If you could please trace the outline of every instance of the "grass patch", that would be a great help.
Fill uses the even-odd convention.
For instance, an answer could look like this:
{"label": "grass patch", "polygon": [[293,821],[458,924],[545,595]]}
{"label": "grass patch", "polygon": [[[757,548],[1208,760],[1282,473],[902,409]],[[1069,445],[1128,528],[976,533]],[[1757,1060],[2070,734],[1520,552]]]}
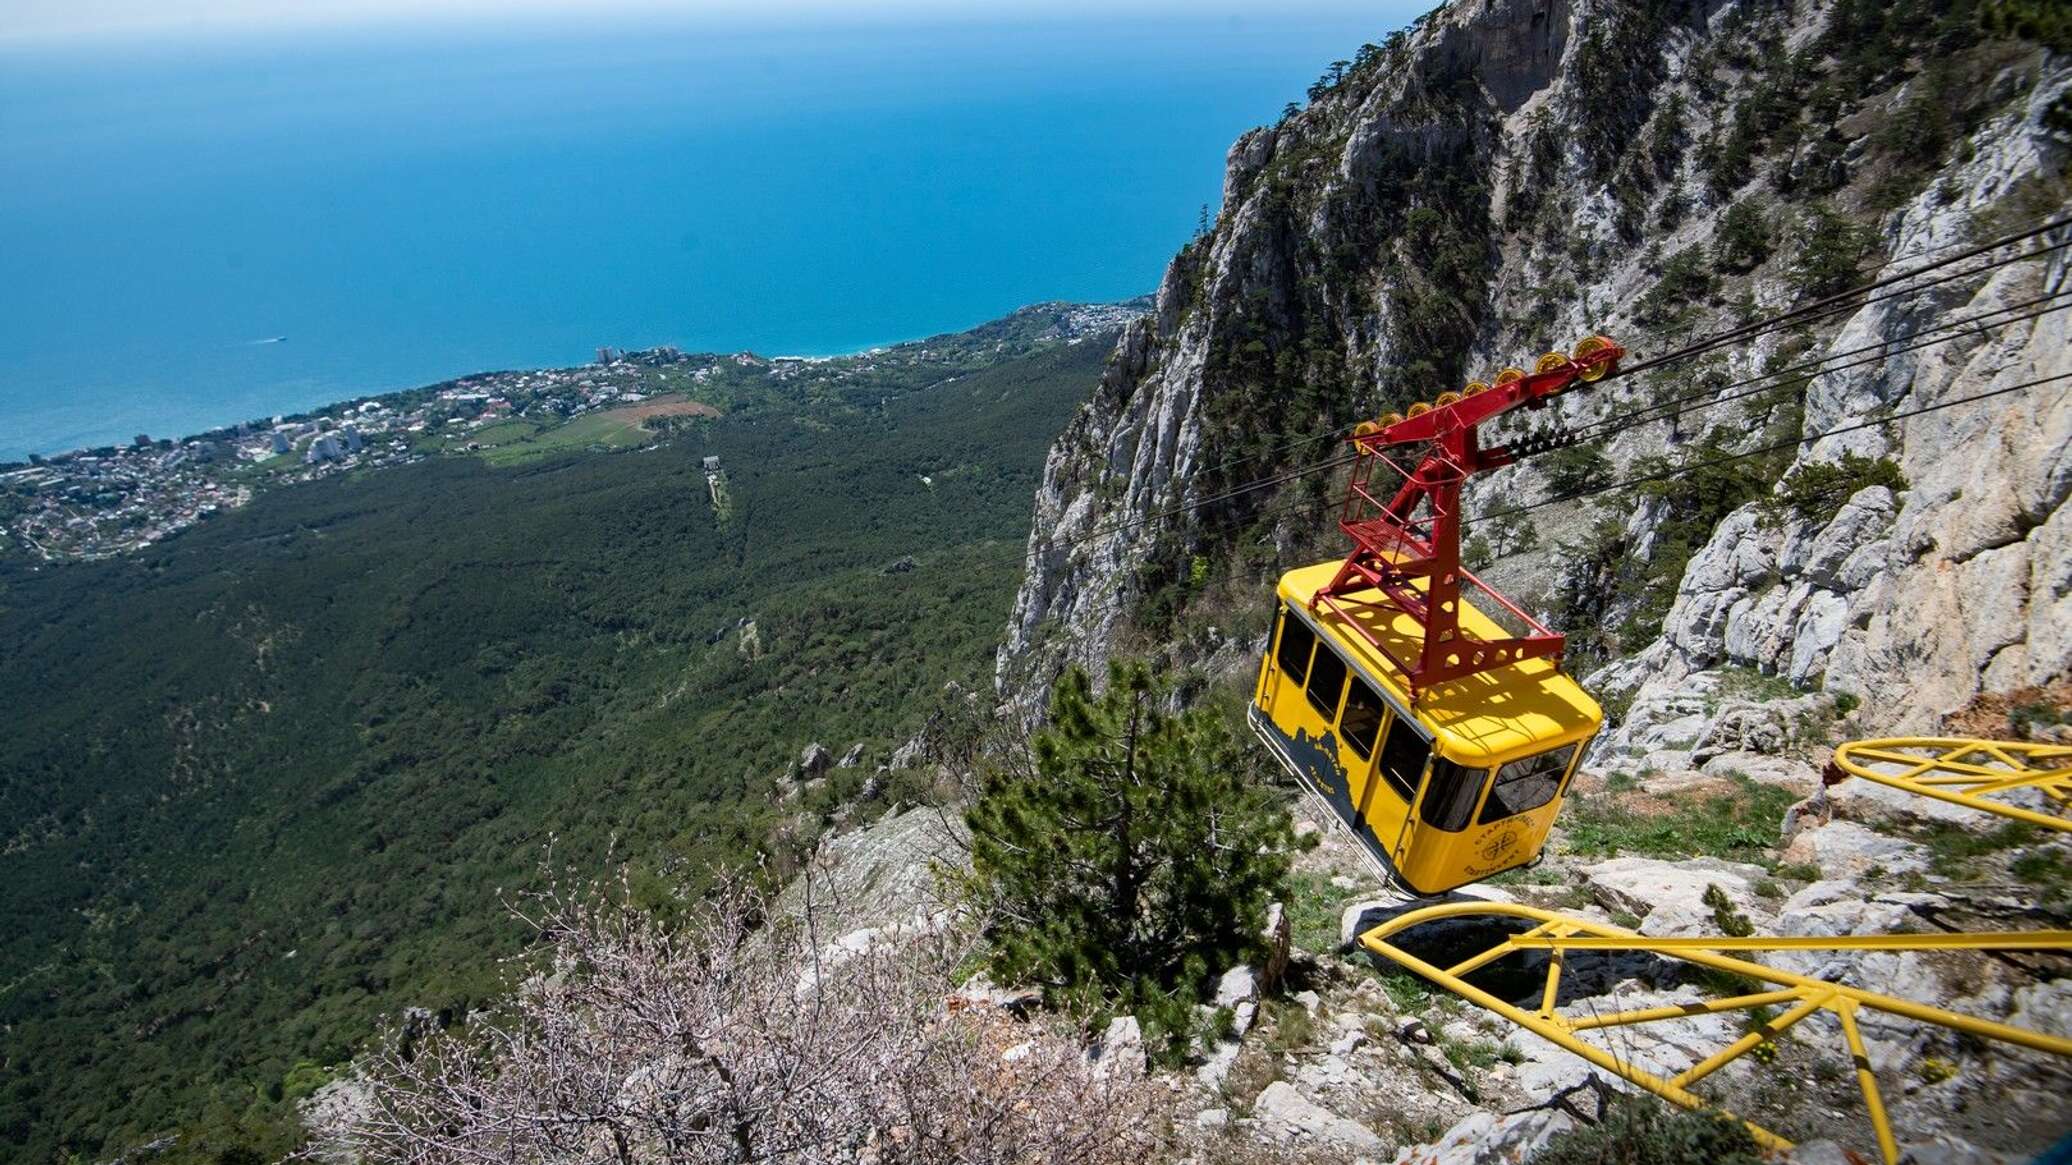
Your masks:
{"label": "grass patch", "polygon": [[1685,980],[1711,995],[1728,997],[1759,993],[1768,989],[1767,985],[1747,976],[1697,964],[1688,964],[1678,968]]}
{"label": "grass patch", "polygon": [[1278,1001],[1267,1001],[1265,1007],[1273,1019],[1273,1031],[1267,1047],[1278,1056],[1307,1046],[1314,1037],[1314,1019],[1305,1008],[1298,1004]]}
{"label": "grass patch", "polygon": [[1735,773],[1730,791],[1689,798],[1654,812],[1633,804],[1634,798],[1610,792],[1572,798],[1562,820],[1571,850],[1580,854],[1682,858],[1704,855],[1767,865],[1785,812],[1798,798],[1788,790],[1760,784]]}
{"label": "grass patch", "polygon": [[1398,1012],[1415,1012],[1431,1007],[1433,996],[1431,988],[1423,979],[1398,968],[1379,973],[1383,989]]}
{"label": "grass patch", "polygon": [[1719,669],[1721,680],[1717,690],[1717,701],[1708,701],[1708,706],[1715,706],[1719,700],[1738,699],[1765,702],[1793,699],[1801,693],[1784,677],[1763,673],[1748,667],[1729,666]]}
{"label": "grass patch", "polygon": [[1565,884],[1567,878],[1558,871],[1542,867],[1513,868],[1487,878],[1484,884],[1497,885],[1546,886]]}
{"label": "grass patch", "polygon": [[465,439],[483,445],[479,454],[493,465],[504,466],[520,464],[550,456],[587,450],[602,451],[633,448],[651,441],[654,435],[642,426],[643,416],[631,415],[636,410],[626,409],[592,413],[575,419],[564,425],[536,432],[531,436],[513,435],[492,444],[483,438],[493,431],[512,427],[501,425],[486,428]]}
{"label": "grass patch", "polygon": [[2072,904],[2072,862],[2067,861],[2064,851],[2055,847],[2040,847],[2018,857],[2010,863],[2009,870],[2013,878],[2038,889],[2038,900],[2056,909]]}
{"label": "grass patch", "polygon": [[1326,876],[1298,871],[1286,879],[1286,909],[1290,924],[1292,944],[1297,948],[1314,952],[1335,951],[1340,944],[1341,923],[1345,892],[1332,885]]}
{"label": "grass patch", "polygon": [[1981,859],[2006,850],[2034,844],[2038,838],[2039,827],[2025,822],[2012,822],[1984,832],[1968,825],[1947,822],[1934,822],[1915,831],[1915,838],[1930,849],[1932,867],[1936,873],[1951,877],[1973,876]]}

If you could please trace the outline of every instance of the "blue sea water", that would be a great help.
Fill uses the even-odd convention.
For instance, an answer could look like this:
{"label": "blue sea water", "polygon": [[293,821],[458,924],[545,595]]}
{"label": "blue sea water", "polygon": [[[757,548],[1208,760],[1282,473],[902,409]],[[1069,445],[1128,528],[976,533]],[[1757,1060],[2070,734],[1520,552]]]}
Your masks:
{"label": "blue sea water", "polygon": [[482,370],[583,362],[598,345],[824,354],[966,327],[1039,299],[1112,300],[1149,291],[1219,189],[1224,151],[1240,131],[1273,120],[1327,65],[1408,21],[1413,5],[1370,4],[1287,15],[1132,13],[1037,20],[702,27],[688,20],[472,32],[450,27],[154,45],[71,44],[0,51],[0,459],[206,428]]}

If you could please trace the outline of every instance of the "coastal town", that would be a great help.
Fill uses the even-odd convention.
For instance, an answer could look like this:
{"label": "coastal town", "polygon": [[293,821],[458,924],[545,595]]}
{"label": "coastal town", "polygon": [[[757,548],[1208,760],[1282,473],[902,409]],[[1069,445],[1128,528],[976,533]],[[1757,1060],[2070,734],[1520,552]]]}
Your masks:
{"label": "coastal town", "polygon": [[140,549],[250,501],[267,488],[310,482],[341,474],[400,466],[432,456],[480,451],[473,436],[494,425],[528,417],[546,426],[648,398],[652,372],[688,361],[675,349],[627,353],[600,348],[598,363],[577,368],[481,374],[423,389],[341,403],[312,413],[247,422],[178,440],[138,435],[129,444],[71,451],[0,469],[0,504],[10,548],[48,561],[101,559]]}
{"label": "coastal town", "polygon": [[138,551],[248,503],[267,490],[400,466],[439,456],[483,456],[494,463],[569,452],[614,452],[649,446],[679,423],[716,417],[747,401],[827,391],[871,401],[876,379],[895,370],[939,366],[947,378],[982,353],[1105,335],[1143,313],[1143,300],[1119,304],[1047,304],[1031,307],[970,331],[836,357],[762,357],[753,353],[687,354],[669,346],[633,351],[599,347],[593,363],[567,368],[482,373],[417,389],[351,400],[307,413],[248,421],[177,440],[140,434],[124,444],[31,457],[26,463],[0,464],[0,555],[25,555],[44,562],[91,561]]}

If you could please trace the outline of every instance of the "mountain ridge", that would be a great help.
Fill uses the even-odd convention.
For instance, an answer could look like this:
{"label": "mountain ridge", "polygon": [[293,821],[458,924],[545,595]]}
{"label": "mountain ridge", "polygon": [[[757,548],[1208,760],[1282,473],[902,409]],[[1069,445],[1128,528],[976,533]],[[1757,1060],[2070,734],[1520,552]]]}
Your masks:
{"label": "mountain ridge", "polygon": [[[1333,556],[1326,481],[1305,470],[1331,453],[1319,438],[1601,330],[1635,350],[1633,361],[1743,322],[1872,277],[2066,207],[2064,119],[2072,75],[2060,51],[1984,31],[1971,5],[1492,3],[1450,4],[1319,84],[1310,104],[1232,145],[1217,226],[1173,259],[1151,314],[1125,332],[1101,389],[1048,457],[1024,584],[995,673],[1002,695],[1030,710],[1066,662],[1098,668],[1113,643],[1182,642],[1171,654],[1243,668],[1227,634],[1264,629],[1245,593],[1266,584],[1268,566]],[[2029,435],[1988,436],[1970,412],[1920,419],[1895,443],[1867,430],[1752,462],[1723,484],[1645,493],[1627,520],[1577,504],[1469,532],[1511,552],[1478,565],[1572,633],[1572,656],[1590,671],[1691,629],[1695,602],[1677,593],[1687,571],[1731,552],[1732,534],[1712,537],[1731,512],[1753,524],[1784,477],[1854,455],[1933,477],[1934,443],[1961,430],[2064,454],[2062,405],[2043,404]],[[1872,343],[1898,344],[1929,324],[2010,305],[2063,285],[2062,251],[1891,304],[1873,304],[1802,337],[1768,334],[1703,361],[1569,395],[1497,435],[1598,425],[1696,384],[1705,409],[1736,379]],[[1604,480],[1665,456],[1672,466],[1809,434],[1906,406],[1911,385],[1879,367],[1797,377],[1726,419],[1700,412],[1694,433],[1658,425],[1611,431],[1579,471]],[[1919,389],[1921,401],[2062,370],[2062,315],[2012,321],[2002,337],[1897,360],[1900,370],[1961,352],[1958,368]],[[2031,477],[1969,482],[1970,491],[1998,491],[2047,546],[2039,579],[2066,559],[2056,540],[2065,491],[2053,460]],[[1551,497],[1550,474],[1579,467],[1542,457],[1472,483],[1469,513],[1496,511],[1498,499]],[[2049,650],[2017,669],[2032,683],[2066,667],[2047,604],[2019,617]],[[1781,635],[1831,636],[1835,602],[1800,596]],[[1684,658],[1775,668],[1776,652],[1729,651],[1717,643]],[[1637,693],[1650,662],[1598,674],[1619,703]],[[1857,696],[1893,706],[1908,694],[1859,678]],[[1965,686],[1943,676],[1935,714],[1957,712]],[[1713,618],[1766,585],[1751,575]],[[1297,480],[1234,494],[1249,483],[1285,474]],[[1803,685],[1825,671],[1785,668]]]}

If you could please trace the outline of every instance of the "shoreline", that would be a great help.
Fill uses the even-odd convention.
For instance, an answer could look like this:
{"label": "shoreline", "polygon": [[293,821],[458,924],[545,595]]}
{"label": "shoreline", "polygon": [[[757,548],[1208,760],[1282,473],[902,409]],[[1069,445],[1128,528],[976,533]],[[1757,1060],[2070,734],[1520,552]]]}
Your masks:
{"label": "shoreline", "polygon": [[668,345],[629,352],[601,346],[590,363],[549,368],[479,372],[392,392],[348,397],[303,411],[225,425],[177,439],[137,434],[132,440],[0,464],[0,557],[22,552],[41,562],[100,560],[139,550],[250,502],[271,488],[453,456],[479,457],[496,467],[582,452],[608,454],[652,448],[683,427],[712,422],[741,409],[784,409],[804,398],[862,393],[851,405],[884,405],[884,397],[867,386],[888,371],[911,390],[954,382],[966,372],[1037,350],[1094,342],[1105,347],[1149,306],[1145,297],[1108,305],[1043,302],[969,329],[835,357],[763,356],[752,352],[688,354]]}
{"label": "shoreline", "polygon": [[[1153,298],[1147,294],[1106,302],[1047,300],[1022,306],[1002,316],[987,319],[961,329],[934,332],[910,339],[872,344],[848,351],[815,354],[795,353],[764,355],[747,348],[736,351],[703,350],[689,353],[667,343],[634,350],[602,345],[599,350],[630,358],[659,352],[690,360],[748,357],[766,361],[814,364],[872,356],[968,334],[1044,311],[1112,309],[1138,313],[1147,310]],[[299,422],[347,407],[383,402],[417,393],[432,393],[483,378],[539,373],[559,373],[599,365],[594,361],[587,364],[546,365],[475,370],[438,380],[401,387],[347,394],[291,412],[276,412],[236,418],[176,436],[153,437],[153,444],[171,441],[174,447],[205,440],[220,440],[242,427]],[[0,472],[122,449],[132,444],[119,438],[108,443],[71,446],[46,452],[31,449],[19,455],[0,455]],[[110,427],[118,433],[131,426],[118,424]]]}

